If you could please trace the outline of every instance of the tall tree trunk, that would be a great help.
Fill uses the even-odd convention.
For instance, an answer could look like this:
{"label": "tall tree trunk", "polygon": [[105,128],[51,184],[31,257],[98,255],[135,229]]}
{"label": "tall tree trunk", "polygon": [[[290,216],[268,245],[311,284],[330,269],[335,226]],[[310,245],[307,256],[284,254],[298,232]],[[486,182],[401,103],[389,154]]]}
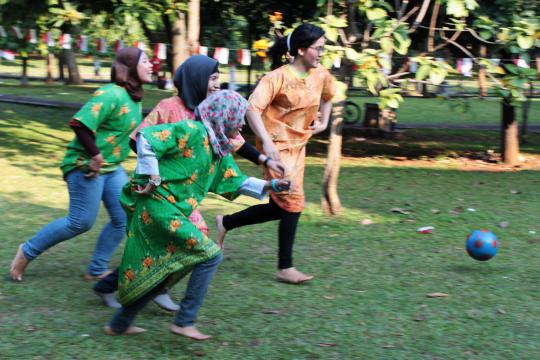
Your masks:
{"label": "tall tree trunk", "polygon": [[[479,87],[479,92],[481,97],[484,97],[488,95],[487,85],[486,74],[486,70],[484,66],[480,66],[478,75]],[[480,48],[480,57],[485,58],[487,54],[487,48],[485,45],[481,45]]]}
{"label": "tall tree trunk", "polygon": [[537,56],[536,59],[537,76],[537,78],[540,78],[540,56]]}
{"label": "tall tree trunk", "polygon": [[533,82],[530,82],[529,85],[530,86],[529,91],[529,96],[527,96],[527,100],[522,104],[522,118],[520,136],[520,140],[523,144],[527,142],[527,137],[528,117],[531,103],[531,99],[533,95]]}
{"label": "tall tree trunk", "polygon": [[28,66],[28,56],[26,55],[24,56],[22,56],[22,67],[21,82],[21,86],[28,86],[27,70]]}
{"label": "tall tree trunk", "polygon": [[53,53],[51,52],[50,51],[47,55],[46,64],[46,70],[47,74],[46,79],[46,84],[50,85],[51,84],[53,83],[52,72],[52,65],[54,57]]}
{"label": "tall tree trunk", "polygon": [[200,28],[200,0],[189,0],[189,8],[187,30],[187,34],[188,50],[190,55],[194,53],[197,48],[199,44]]}
{"label": "tall tree trunk", "polygon": [[501,143],[501,152],[504,164],[513,165],[517,164],[519,155],[518,126],[515,116],[515,107],[506,99],[502,99],[502,106]]}
{"label": "tall tree trunk", "polygon": [[58,64],[59,80],[63,82],[65,81],[65,71],[64,73],[65,59],[64,54],[61,50],[60,53],[58,55]]}
{"label": "tall tree trunk", "polygon": [[187,58],[188,54],[187,48],[186,27],[186,16],[184,12],[179,11],[177,20],[174,22],[172,34],[173,61],[173,68],[177,69],[183,61]]}
{"label": "tall tree trunk", "polygon": [[327,159],[324,172],[323,185],[321,204],[325,213],[332,215],[336,215],[340,213],[341,209],[341,205],[337,189],[340,166],[342,142],[343,116],[344,102],[334,104],[332,111],[332,121],[331,125]]}
{"label": "tall tree trunk", "polygon": [[78,85],[82,84],[83,82],[80,75],[76,61],[76,57],[72,49],[63,49],[65,62],[67,66],[68,72],[68,77],[67,84],[71,84]]}

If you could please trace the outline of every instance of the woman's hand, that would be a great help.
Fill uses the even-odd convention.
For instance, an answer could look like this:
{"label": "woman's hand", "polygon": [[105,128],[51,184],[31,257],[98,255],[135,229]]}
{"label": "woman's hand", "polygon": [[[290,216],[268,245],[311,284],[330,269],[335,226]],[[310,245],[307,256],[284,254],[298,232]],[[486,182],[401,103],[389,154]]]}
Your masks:
{"label": "woman's hand", "polygon": [[156,186],[149,183],[144,184],[146,185],[134,185],[133,189],[135,193],[139,194],[140,195],[148,195],[152,193],[156,188]]}
{"label": "woman's hand", "polygon": [[280,157],[279,152],[276,146],[273,142],[269,140],[270,141],[263,142],[262,147],[263,145],[263,150],[264,154],[268,156],[272,159],[278,161],[280,161]]}
{"label": "woman's hand", "polygon": [[312,135],[315,135],[322,132],[326,129],[326,125],[318,121],[315,121],[310,127],[311,132],[312,130]]}
{"label": "woman's hand", "polygon": [[291,186],[291,182],[290,180],[280,179],[272,179],[272,180],[266,182],[265,189],[266,191],[271,190],[275,192],[280,192],[284,191],[289,190]]}
{"label": "woman's hand", "polygon": [[287,174],[287,170],[284,164],[279,161],[273,160],[274,159],[269,159],[266,163],[266,167],[273,171],[275,173],[280,177],[282,178],[286,176]]}
{"label": "woman's hand", "polygon": [[90,169],[90,170],[86,175],[85,173],[85,177],[89,178],[98,176],[101,168],[104,162],[103,155],[100,153],[91,158],[91,159],[88,165]]}

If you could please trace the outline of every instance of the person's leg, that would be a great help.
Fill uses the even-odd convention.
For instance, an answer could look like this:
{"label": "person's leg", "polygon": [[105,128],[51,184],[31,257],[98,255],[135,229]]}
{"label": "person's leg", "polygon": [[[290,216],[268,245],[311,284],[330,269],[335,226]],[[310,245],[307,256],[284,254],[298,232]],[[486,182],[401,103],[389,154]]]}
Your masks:
{"label": "person's leg", "polygon": [[109,214],[111,220],[103,229],[97,241],[91,262],[88,266],[87,273],[91,276],[97,276],[101,275],[107,271],[110,259],[118,245],[124,237],[126,224],[126,215],[119,201],[120,196],[123,186],[128,182],[128,178],[123,168],[121,167],[111,173],[101,175],[104,180],[102,199]]}
{"label": "person's leg", "polygon": [[198,340],[205,340],[211,337],[198,331],[194,326],[197,314],[204,300],[207,290],[218,267],[224,256],[220,253],[219,255],[205,262],[196,265],[190,277],[184,297],[180,304],[180,308],[176,314],[171,327],[172,332]]}
{"label": "person's leg", "polygon": [[220,215],[216,216],[216,227],[217,231],[216,238],[216,242],[218,245],[223,244],[223,242],[227,232],[238,227],[266,222],[280,219],[282,210],[276,205],[270,197],[270,202],[266,204],[256,205],[252,206],[238,212],[228,215]]}
{"label": "person's leg", "polygon": [[106,276],[101,279],[94,285],[93,289],[94,293],[100,297],[104,304],[108,307],[117,309],[121,308],[121,304],[117,300],[114,294],[118,288],[118,284],[119,268],[115,268],[110,274]]}
{"label": "person's leg", "polygon": [[[68,214],[66,217],[58,219],[46,225],[31,238],[22,245],[17,255],[12,264],[12,278],[18,281],[22,280],[22,273],[27,263],[35,258],[45,251],[58,243],[67,240],[87,231],[93,226],[97,217],[103,186],[103,182],[100,177],[92,178],[85,178],[84,173],[78,170],[75,170],[67,175],[66,179],[70,200]],[[22,261],[26,259],[26,264]],[[21,268],[21,263],[25,266]]]}
{"label": "person's leg", "polygon": [[134,334],[146,331],[145,330],[131,325],[137,314],[147,305],[150,300],[154,298],[156,294],[160,293],[163,289],[165,282],[163,282],[143,296],[131,303],[123,306],[117,310],[105,328],[105,332],[109,335]]}

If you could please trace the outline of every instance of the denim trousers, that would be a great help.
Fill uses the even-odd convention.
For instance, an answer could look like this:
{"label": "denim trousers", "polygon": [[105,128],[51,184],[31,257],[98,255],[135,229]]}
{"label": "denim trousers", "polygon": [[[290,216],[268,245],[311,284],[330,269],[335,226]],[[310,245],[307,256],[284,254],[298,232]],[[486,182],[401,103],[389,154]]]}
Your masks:
{"label": "denim trousers", "polygon": [[89,274],[96,276],[101,274],[107,270],[110,259],[118,245],[124,237],[126,224],[126,215],[119,201],[120,194],[123,186],[127,183],[128,179],[124,169],[120,166],[115,171],[90,178],[86,178],[81,170],[73,170],[66,177],[69,194],[69,209],[66,217],[55,220],[42,228],[32,238],[25,242],[22,249],[25,256],[28,260],[32,260],[51,247],[61,242],[72,238],[89,230],[95,224],[102,200],[110,217],[110,221],[102,230],[97,241],[92,258],[87,270]]}
{"label": "denim trousers", "polygon": [[[199,310],[203,303],[207,290],[218,267],[223,260],[223,256],[220,252],[216,257],[196,265],[191,274],[184,297],[180,303],[180,307],[175,316],[173,323],[181,327],[192,326],[195,324],[196,317]],[[165,281],[135,301],[118,309],[109,323],[109,325],[114,332],[118,334],[125,332],[132,323],[137,313],[143,309],[150,300],[163,291]]]}

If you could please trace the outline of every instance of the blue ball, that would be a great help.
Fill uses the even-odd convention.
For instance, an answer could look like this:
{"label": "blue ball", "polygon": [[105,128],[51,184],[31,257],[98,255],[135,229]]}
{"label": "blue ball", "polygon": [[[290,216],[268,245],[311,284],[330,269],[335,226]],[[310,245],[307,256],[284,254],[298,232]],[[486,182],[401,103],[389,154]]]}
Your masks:
{"label": "blue ball", "polygon": [[467,237],[466,242],[466,249],[469,255],[473,258],[480,261],[486,261],[492,258],[497,254],[499,246],[498,241],[496,236],[493,232],[486,230],[475,230]]}

